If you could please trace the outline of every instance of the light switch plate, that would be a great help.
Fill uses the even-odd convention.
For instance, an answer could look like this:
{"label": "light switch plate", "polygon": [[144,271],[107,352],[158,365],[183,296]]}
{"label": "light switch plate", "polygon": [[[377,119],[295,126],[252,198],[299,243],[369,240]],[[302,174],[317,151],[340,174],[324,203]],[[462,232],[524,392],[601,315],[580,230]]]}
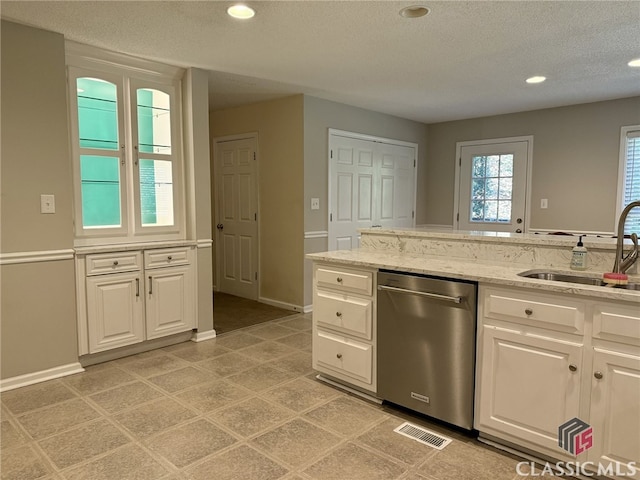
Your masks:
{"label": "light switch plate", "polygon": [[320,207],[319,198],[311,198],[311,210],[319,210]]}
{"label": "light switch plate", "polygon": [[41,208],[41,214],[55,214],[55,196],[51,194],[43,194],[40,196]]}
{"label": "light switch plate", "polygon": [[544,198],[546,199],[541,199],[540,208],[543,209],[547,209],[548,207],[548,199]]}

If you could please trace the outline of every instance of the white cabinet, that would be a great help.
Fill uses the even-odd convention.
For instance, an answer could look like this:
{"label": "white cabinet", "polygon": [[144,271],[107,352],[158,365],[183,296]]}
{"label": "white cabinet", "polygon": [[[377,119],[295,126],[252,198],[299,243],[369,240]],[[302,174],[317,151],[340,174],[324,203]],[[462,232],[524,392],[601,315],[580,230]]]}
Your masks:
{"label": "white cabinet", "polygon": [[[480,290],[475,426],[481,433],[513,445],[564,461],[593,462],[594,467],[615,468],[610,462],[634,462],[640,466],[640,310],[637,304],[621,302],[604,302],[586,298],[518,289],[499,288],[481,285]],[[558,426],[576,417],[593,427],[593,446],[577,457],[558,446]],[[640,474],[628,478],[640,479]]]}
{"label": "white cabinet", "polygon": [[93,354],[173,334],[191,330],[196,327],[195,310],[195,250],[191,247],[176,247],[172,248],[90,254],[78,257],[77,264],[78,273],[79,345],[80,355]]}
{"label": "white cabinet", "polygon": [[332,265],[314,265],[313,334],[313,368],[335,379],[364,390],[376,393],[375,339],[375,316],[374,271],[355,269]]}

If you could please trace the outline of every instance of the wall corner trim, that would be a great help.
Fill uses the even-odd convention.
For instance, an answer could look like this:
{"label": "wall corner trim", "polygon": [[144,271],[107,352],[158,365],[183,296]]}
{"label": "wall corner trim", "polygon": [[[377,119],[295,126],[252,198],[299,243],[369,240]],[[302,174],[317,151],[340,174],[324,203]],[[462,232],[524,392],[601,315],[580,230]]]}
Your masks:
{"label": "wall corner trim", "polygon": [[29,251],[23,252],[0,253],[0,265],[15,264],[27,263],[44,262],[73,259],[75,254],[74,249],[65,249],[63,250]]}
{"label": "wall corner trim", "polygon": [[211,248],[213,245],[213,240],[211,239],[198,239],[196,244],[197,246],[197,248]]}
{"label": "wall corner trim", "polygon": [[58,378],[78,373],[84,372],[84,369],[79,362],[69,364],[56,367],[49,369],[0,380],[0,392],[3,392],[30,385]]}
{"label": "wall corner trim", "polygon": [[192,337],[191,340],[193,342],[199,342],[211,339],[216,338],[217,335],[215,329],[211,330],[202,332],[194,332]]}

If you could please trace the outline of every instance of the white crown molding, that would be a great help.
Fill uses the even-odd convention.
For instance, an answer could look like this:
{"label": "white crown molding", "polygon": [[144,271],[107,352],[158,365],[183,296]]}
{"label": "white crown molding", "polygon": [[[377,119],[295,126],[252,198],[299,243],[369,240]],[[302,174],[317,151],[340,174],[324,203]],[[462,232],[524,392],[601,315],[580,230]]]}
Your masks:
{"label": "white crown molding", "polygon": [[49,369],[0,380],[0,392],[4,392],[10,390],[66,376],[78,373],[84,372],[84,369],[81,364],[77,362],[56,367]]}
{"label": "white crown molding", "polygon": [[57,261],[62,260],[69,260],[74,258],[75,251],[72,249],[66,249],[62,250],[31,251],[25,252],[0,253],[0,265],[17,264]]}
{"label": "white crown molding", "polygon": [[329,238],[328,237],[328,231],[309,231],[304,233],[304,239]]}

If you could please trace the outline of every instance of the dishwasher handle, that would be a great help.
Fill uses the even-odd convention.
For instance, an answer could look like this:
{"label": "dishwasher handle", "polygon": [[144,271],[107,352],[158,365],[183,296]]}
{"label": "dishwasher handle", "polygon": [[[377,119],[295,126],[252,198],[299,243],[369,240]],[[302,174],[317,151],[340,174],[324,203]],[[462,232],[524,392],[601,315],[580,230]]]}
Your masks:
{"label": "dishwasher handle", "polygon": [[384,285],[379,285],[377,290],[384,290],[398,293],[402,293],[420,296],[428,298],[446,301],[452,302],[458,304],[462,303],[463,298],[433,293],[425,292],[418,291],[395,287],[388,286]]}

